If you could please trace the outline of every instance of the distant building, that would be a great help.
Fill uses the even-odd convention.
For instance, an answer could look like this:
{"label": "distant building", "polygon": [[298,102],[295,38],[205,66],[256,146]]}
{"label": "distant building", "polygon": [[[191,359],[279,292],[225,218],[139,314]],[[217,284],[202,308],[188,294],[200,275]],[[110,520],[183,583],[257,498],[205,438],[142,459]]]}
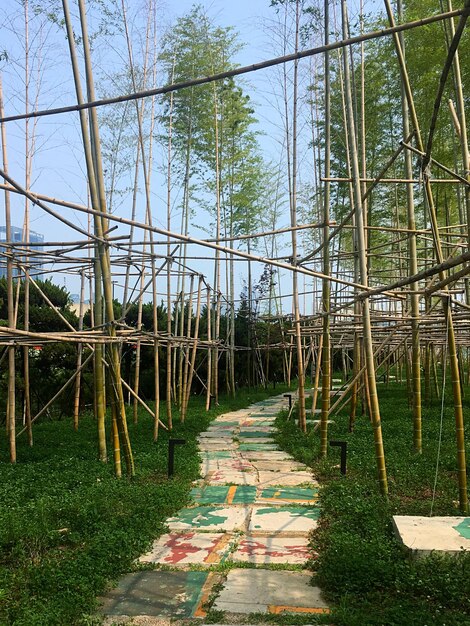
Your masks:
{"label": "distant building", "polygon": [[[29,257],[30,270],[30,274],[33,275],[42,273],[43,263],[43,258],[39,253],[44,251],[43,243],[44,241],[44,236],[31,230],[29,236],[29,243],[33,244],[30,249],[34,254]],[[0,225],[0,277],[6,277],[6,259],[2,254],[6,249],[1,243],[6,241],[6,227]],[[12,243],[25,243],[23,236],[23,229],[15,226],[11,226],[11,237]],[[18,255],[20,248],[16,249],[18,261],[23,264],[27,258]],[[21,273],[16,265],[13,270],[13,276],[16,277]]]}

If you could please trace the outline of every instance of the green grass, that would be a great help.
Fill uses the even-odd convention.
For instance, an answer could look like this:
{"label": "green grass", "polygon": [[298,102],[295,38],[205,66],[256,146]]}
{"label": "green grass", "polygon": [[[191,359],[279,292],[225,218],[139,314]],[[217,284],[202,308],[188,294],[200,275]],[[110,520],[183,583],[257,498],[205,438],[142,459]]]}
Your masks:
{"label": "green grass", "polygon": [[[470,553],[457,558],[435,555],[417,560],[412,559],[395,538],[392,527],[392,514],[430,515],[439,437],[440,402],[423,409],[423,454],[418,456],[412,451],[412,419],[405,392],[397,383],[387,388],[381,385],[379,391],[385,452],[388,472],[390,495],[388,502],[379,495],[371,425],[365,417],[358,416],[354,433],[348,433],[348,417],[346,411],[334,418],[335,424],[330,426],[329,438],[348,441],[348,474],[342,478],[339,473],[339,448],[329,448],[327,461],[319,461],[319,431],[303,435],[292,422],[285,422],[285,416],[278,418],[278,444],[297,459],[310,465],[323,484],[320,492],[322,513],[319,526],[312,536],[312,549],[319,552],[319,558],[313,561],[316,583],[322,587],[334,608],[331,619],[336,626],[426,626],[468,626],[470,622]],[[456,464],[455,428],[450,398],[448,397],[444,414],[442,443],[434,515],[459,515]],[[470,393],[468,389],[464,409],[468,413]],[[467,459],[470,452],[467,445]]]}
{"label": "green grass", "polygon": [[134,560],[149,548],[153,540],[163,532],[165,519],[187,504],[192,479],[198,478],[199,466],[196,437],[217,414],[241,408],[270,395],[282,393],[283,387],[274,390],[238,391],[236,398],[221,397],[219,406],[206,413],[201,398],[192,398],[186,423],[181,425],[175,410],[173,436],[186,439],[186,444],[176,448],[175,477],[169,481],[166,476],[167,466],[168,434],[161,428],[158,444],[153,444],[151,418],[141,413],[138,426],[129,424],[136,465],[135,480],[113,478],[113,463],[101,464],[96,459],[96,424],[90,415],[82,416],[78,433],[73,432],[71,420],[40,423],[34,427],[34,446],[30,449],[23,435],[18,442],[18,462],[14,467],[7,462],[7,451],[3,441],[0,457],[0,622],[1,626],[70,626],[98,623],[99,619],[91,617],[97,605],[96,598],[110,583],[132,569]]}

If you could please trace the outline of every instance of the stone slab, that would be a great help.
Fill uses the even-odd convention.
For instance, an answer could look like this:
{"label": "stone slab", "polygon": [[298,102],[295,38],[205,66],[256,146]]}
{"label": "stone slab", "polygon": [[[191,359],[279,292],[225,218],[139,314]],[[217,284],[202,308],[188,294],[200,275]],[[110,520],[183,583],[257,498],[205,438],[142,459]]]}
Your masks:
{"label": "stone slab", "polygon": [[289,534],[308,534],[312,529],[316,528],[320,512],[319,508],[295,505],[289,506],[262,506],[254,505],[248,529],[248,533],[276,533],[288,535]]}
{"label": "stone slab", "polygon": [[255,612],[272,613],[294,612],[311,613],[328,613],[328,606],[322,596],[320,590],[310,585],[311,577],[310,572],[299,572],[256,569],[234,569],[229,572],[224,587],[212,607],[216,610],[246,614]]}
{"label": "stone slab", "polygon": [[393,516],[395,532],[400,541],[417,556],[424,556],[429,554],[433,551],[451,554],[457,554],[465,550],[470,550],[470,517],[462,517],[458,516],[448,517],[400,516]]}
{"label": "stone slab", "polygon": [[256,429],[241,429],[238,435],[240,439],[241,438],[265,438],[269,436],[269,434],[275,432],[275,428],[269,426],[265,426],[261,427],[256,426]]}
{"label": "stone slab", "polygon": [[198,443],[204,443],[205,445],[210,444],[210,445],[215,444],[222,444],[224,445],[231,444],[232,440],[232,436],[222,437],[217,434],[205,432],[200,435],[198,439]]}
{"label": "stone slab", "polygon": [[146,616],[152,616],[188,618],[195,616],[199,606],[203,587],[207,580],[209,573],[198,571],[143,571],[129,574],[123,577],[116,588],[110,591],[102,600],[101,613],[107,615]]}
{"label": "stone slab", "polygon": [[247,444],[247,443],[251,445],[254,444],[272,444],[274,443],[272,437],[242,437],[240,434],[239,437],[240,444]]}
{"label": "stone slab", "polygon": [[266,487],[279,485],[280,486],[294,486],[308,483],[313,484],[313,477],[311,472],[285,472],[263,471],[259,471],[259,484]]}
{"label": "stone slab", "polygon": [[210,450],[206,451],[201,451],[199,455],[203,458],[215,459],[228,458],[233,458],[235,455],[235,451],[229,450]]}
{"label": "stone slab", "polygon": [[231,532],[237,530],[244,530],[251,510],[246,506],[223,506],[219,507],[215,506],[200,506],[196,507],[182,509],[177,516],[167,519],[168,526],[171,531],[180,530],[220,531]]}
{"label": "stone slab", "polygon": [[271,451],[280,450],[276,444],[268,443],[240,443],[239,448],[242,451]]}
{"label": "stone slab", "polygon": [[219,484],[220,485],[230,484],[237,485],[258,485],[258,474],[254,471],[238,471],[229,469],[227,470],[218,470],[207,475],[207,482],[213,485]]}
{"label": "stone slab", "polygon": [[308,470],[308,467],[294,461],[286,460],[255,460],[251,462],[255,468],[259,471],[285,472],[306,471]]}
{"label": "stone slab", "polygon": [[256,504],[275,504],[282,505],[289,504],[309,506],[314,505],[318,503],[318,488],[298,487],[269,487],[267,488],[262,488],[259,492],[256,499]]}
{"label": "stone slab", "polygon": [[259,565],[272,564],[287,564],[296,565],[303,564],[309,557],[308,541],[307,537],[291,537],[269,536],[264,537],[260,536],[254,537],[249,536],[242,538],[236,550],[230,559],[236,562],[250,563]]}
{"label": "stone slab", "polygon": [[224,443],[227,441],[231,442],[232,438],[232,431],[227,432],[225,431],[216,430],[214,431],[207,431],[203,432],[199,435],[198,440],[199,441],[207,439],[210,439],[218,443]]}
{"label": "stone slab", "polygon": [[226,450],[234,450],[237,448],[233,442],[231,438],[229,442],[224,443],[220,443],[220,442],[214,439],[204,439],[199,441],[199,450],[202,452],[220,452]]}
{"label": "stone slab", "polygon": [[144,563],[151,563],[167,565],[176,567],[190,565],[211,565],[219,563],[226,558],[230,551],[234,540],[229,533],[202,533],[190,532],[188,533],[175,533],[162,535],[154,544],[150,552],[140,557],[139,562]]}
{"label": "stone slab", "polygon": [[191,498],[199,505],[204,505],[211,504],[216,505],[229,504],[250,504],[255,501],[257,490],[256,486],[243,485],[219,486],[207,485],[202,487],[191,489]]}
{"label": "stone slab", "polygon": [[253,471],[254,467],[252,463],[248,460],[241,456],[237,456],[231,459],[227,459],[219,460],[219,469],[226,471]]}
{"label": "stone slab", "polygon": [[260,460],[292,460],[289,454],[281,450],[267,451],[261,449],[259,450],[252,450],[242,451],[242,456],[246,459],[251,461]]}

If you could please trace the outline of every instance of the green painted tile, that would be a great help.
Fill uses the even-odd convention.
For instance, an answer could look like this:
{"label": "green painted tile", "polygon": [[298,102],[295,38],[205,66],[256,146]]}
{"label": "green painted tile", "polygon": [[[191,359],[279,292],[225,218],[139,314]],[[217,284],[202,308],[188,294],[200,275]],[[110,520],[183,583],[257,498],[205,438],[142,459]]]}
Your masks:
{"label": "green painted tile", "polygon": [[454,527],[459,533],[461,536],[467,539],[470,539],[470,518],[465,518],[461,523]]}
{"label": "green painted tile", "polygon": [[109,592],[102,600],[101,614],[112,616],[123,615],[132,617],[142,615],[164,617],[192,618],[198,606],[203,586],[207,579],[209,573],[198,571],[170,571],[143,571],[129,574],[122,578],[117,587]]}
{"label": "green painted tile", "polygon": [[256,496],[256,486],[246,485],[238,485],[235,494],[232,501],[233,504],[249,504],[254,503]]}
{"label": "green painted tile", "polygon": [[241,438],[266,438],[271,436],[272,432],[261,431],[257,430],[241,430],[239,434],[240,439]]}
{"label": "green painted tile", "polygon": [[312,506],[308,507],[304,506],[275,506],[273,507],[267,506],[262,508],[261,507],[257,509],[256,514],[258,516],[273,514],[280,514],[287,513],[294,517],[301,517],[316,520],[320,517],[320,508]]}
{"label": "green painted tile", "polygon": [[206,486],[201,488],[195,488],[191,490],[191,497],[196,501],[198,505],[217,504],[224,504],[226,500],[228,491],[228,486]]}
{"label": "green painted tile", "polygon": [[243,443],[239,445],[239,449],[243,451],[262,451],[279,450],[278,446],[274,444],[258,443]]}
{"label": "green painted tile", "polygon": [[261,490],[260,498],[276,500],[282,501],[286,500],[301,501],[310,501],[316,499],[318,496],[318,488],[298,487],[268,487]]}
{"label": "green painted tile", "polygon": [[231,458],[233,454],[229,451],[221,450],[214,450],[212,451],[204,451],[200,453],[202,457],[212,460],[224,458]]}

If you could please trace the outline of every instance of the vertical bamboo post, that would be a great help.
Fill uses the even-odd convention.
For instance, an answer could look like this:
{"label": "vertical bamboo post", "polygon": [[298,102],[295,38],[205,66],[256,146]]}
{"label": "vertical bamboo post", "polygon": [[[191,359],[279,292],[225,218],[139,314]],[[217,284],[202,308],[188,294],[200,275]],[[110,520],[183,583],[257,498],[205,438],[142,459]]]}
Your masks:
{"label": "vertical bamboo post", "polygon": [[[363,210],[358,157],[356,142],[356,134],[352,99],[351,94],[351,85],[349,64],[347,54],[343,54],[347,123],[350,146],[356,224],[361,283],[366,286],[368,285],[368,273]],[[369,299],[365,298],[362,305],[362,311],[364,335],[364,347],[367,379],[371,406],[371,420],[373,425],[375,446],[375,451],[380,491],[385,497],[388,492],[388,487],[382,436],[380,409],[377,395],[370,312]],[[347,38],[347,17],[346,0],[341,0],[342,16],[343,38]]]}
{"label": "vertical bamboo post", "polygon": [[[330,201],[330,182],[326,180],[324,187],[323,210],[323,273],[325,277],[322,281],[322,312],[323,316],[322,351],[322,395],[320,429],[320,456],[326,458],[328,449],[328,420],[330,404],[331,371],[330,322],[329,318],[330,302],[330,282],[328,278],[330,272],[329,239]],[[327,50],[324,55],[325,123],[325,148],[324,161],[325,179],[330,178],[330,62],[329,53]],[[329,0],[324,1],[324,35],[325,47],[329,42]]]}
{"label": "vertical bamboo post", "polygon": [[[452,383],[454,406],[454,414],[456,427],[457,457],[459,485],[459,500],[460,508],[463,514],[469,511],[467,488],[464,425],[456,342],[452,314],[448,295],[444,295],[442,299],[443,308],[447,326],[448,354],[452,377]],[[405,61],[399,35],[396,32],[393,36],[404,89],[410,113],[411,122],[414,129],[418,150],[424,153],[424,148]],[[443,259],[439,230],[430,179],[426,172],[424,172],[424,185],[426,201],[429,212],[437,262],[441,263]],[[384,0],[390,26],[396,25],[389,0]],[[439,276],[442,281],[445,277],[445,272],[440,272]],[[443,291],[448,291],[446,286]]]}
{"label": "vertical bamboo post", "polygon": [[[79,419],[80,398],[81,382],[81,369],[83,350],[83,344],[79,343],[77,347],[77,362],[76,367],[77,371],[77,375],[75,379],[74,396],[74,405],[73,420],[74,430],[78,431]],[[84,270],[81,270],[80,275],[80,289],[79,312],[78,331],[83,330],[84,308],[85,280],[85,274]]]}
{"label": "vertical bamboo post", "polygon": [[[8,388],[7,411],[7,430],[9,445],[10,459],[11,463],[16,463],[16,409],[15,386],[16,381],[15,370],[15,345],[8,345]],[[14,314],[13,271],[13,263],[12,259],[13,249],[10,247],[7,251],[7,297],[8,323],[11,328],[15,327]],[[12,243],[11,226],[10,193],[5,189],[5,239],[7,243]],[[1,122],[1,131],[3,167],[4,171],[8,173],[7,139],[5,123]],[[4,118],[4,111],[2,77],[0,73],[0,117]]]}
{"label": "vertical bamboo post", "polygon": [[[422,429],[421,406],[421,374],[420,351],[419,308],[418,284],[415,282],[410,285],[410,302],[412,337],[412,363],[411,370],[412,392],[413,422],[413,445],[415,453],[422,454]],[[408,270],[411,276],[418,273],[417,252],[415,212],[414,211],[414,197],[413,186],[410,182],[406,185],[407,195],[407,227],[411,231],[408,235],[408,249],[409,263]],[[410,135],[409,110],[404,86],[402,81],[401,86],[401,96],[403,133],[404,141]],[[409,150],[405,150],[405,179],[413,179],[413,171],[411,154]],[[397,5],[399,20],[402,14],[402,2],[398,0]],[[404,54],[404,38],[402,33],[400,37],[402,48]]]}

